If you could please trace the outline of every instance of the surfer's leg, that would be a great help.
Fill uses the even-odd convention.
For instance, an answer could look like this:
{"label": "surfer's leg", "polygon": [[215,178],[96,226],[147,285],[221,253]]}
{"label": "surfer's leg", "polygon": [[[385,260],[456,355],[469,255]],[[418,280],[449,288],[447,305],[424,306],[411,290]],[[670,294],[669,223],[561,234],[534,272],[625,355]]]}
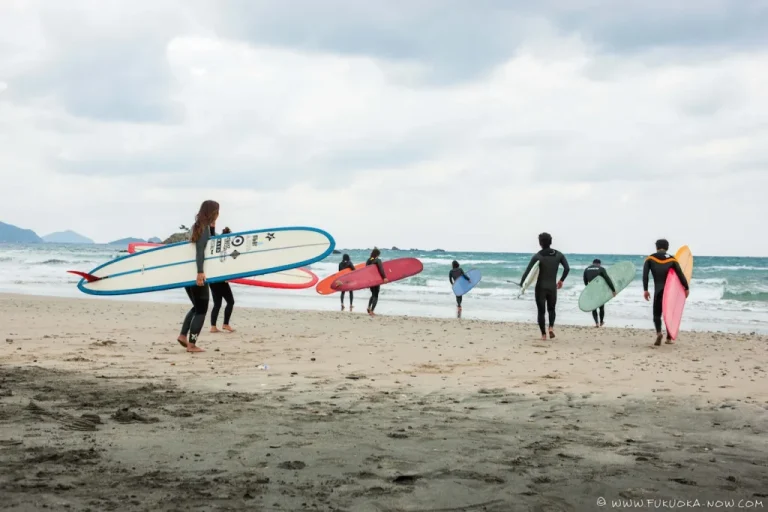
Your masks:
{"label": "surfer's leg", "polygon": [[187,339],[191,326],[192,320],[195,314],[194,299],[191,287],[185,287],[185,290],[193,305],[193,307],[189,310],[184,319],[180,333],[177,340],[182,346],[186,348],[188,344]]}
{"label": "surfer's leg", "polygon": [[547,290],[546,299],[547,307],[549,319],[549,337],[554,338],[555,336],[553,330],[555,323],[556,317],[557,289]]}
{"label": "surfer's leg", "polygon": [[229,326],[232,313],[234,308],[235,302],[231,288],[228,282],[224,282],[222,288],[223,294],[223,298],[225,299],[227,304],[225,308],[223,328],[231,332],[234,330]]}
{"label": "surfer's leg", "polygon": [[218,282],[210,286],[210,290],[213,300],[213,306],[211,312],[211,332],[218,332],[216,326],[222,302],[223,297]]}
{"label": "surfer's leg", "polygon": [[347,292],[343,291],[342,290],[340,299],[341,303],[341,308],[342,312],[345,308],[344,303],[345,293]]}
{"label": "surfer's leg", "polygon": [[189,343],[187,349],[190,352],[202,352],[203,350],[195,346],[204,324],[209,302],[209,292],[208,285],[201,287],[194,287],[195,289],[193,293],[195,298],[194,315],[191,323]]}
{"label": "surfer's leg", "polygon": [[596,326],[599,326],[598,315],[597,309],[592,311],[592,316],[594,320]]}
{"label": "surfer's leg", "polygon": [[372,315],[374,311],[378,301],[378,296],[380,288],[379,286],[375,286],[370,288],[371,294],[368,307],[368,312]]}
{"label": "surfer's leg", "polygon": [[462,304],[463,296],[458,296],[456,297],[458,309],[462,307]]}
{"label": "surfer's leg", "polygon": [[349,294],[349,299],[350,311],[354,310],[353,309],[353,291],[350,291]]}
{"label": "surfer's leg", "polygon": [[660,345],[663,337],[662,332],[662,317],[663,295],[663,289],[654,295],[653,310],[653,320],[657,335],[655,345]]}
{"label": "surfer's leg", "polygon": [[545,291],[537,287],[535,289],[535,300],[537,308],[537,321],[542,335],[542,339],[546,339],[545,319],[546,301],[544,292]]}
{"label": "surfer's leg", "polygon": [[605,308],[606,307],[602,306],[598,309],[600,309],[599,313],[600,319],[600,325],[603,326],[604,324],[605,312]]}

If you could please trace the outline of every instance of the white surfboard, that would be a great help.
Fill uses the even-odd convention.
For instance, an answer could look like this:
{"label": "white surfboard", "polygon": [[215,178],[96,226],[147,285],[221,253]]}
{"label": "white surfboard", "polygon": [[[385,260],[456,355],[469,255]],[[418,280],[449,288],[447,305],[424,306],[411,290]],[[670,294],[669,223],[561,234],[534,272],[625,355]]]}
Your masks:
{"label": "white surfboard", "polygon": [[[332,253],[335,243],[333,237],[325,231],[309,227],[282,227],[233,233],[212,237],[206,246],[204,269],[207,283],[227,281],[288,270],[309,265],[325,258]],[[77,287],[85,293],[95,295],[118,295],[142,293],[179,288],[195,284],[197,273],[194,243],[180,242],[138,252],[107,262],[83,276]]]}
{"label": "white surfboard", "polygon": [[[303,289],[312,287],[317,283],[318,277],[312,272],[307,269],[301,268],[296,268],[264,275],[254,276],[238,279],[233,279],[231,283],[260,287],[283,289]],[[144,242],[136,242],[128,244],[128,253],[131,254],[163,246],[164,244]]]}
{"label": "white surfboard", "polygon": [[520,295],[522,295],[530,285],[536,282],[538,278],[539,270],[539,263],[540,262],[536,261],[533,266],[525,281],[520,289]]}

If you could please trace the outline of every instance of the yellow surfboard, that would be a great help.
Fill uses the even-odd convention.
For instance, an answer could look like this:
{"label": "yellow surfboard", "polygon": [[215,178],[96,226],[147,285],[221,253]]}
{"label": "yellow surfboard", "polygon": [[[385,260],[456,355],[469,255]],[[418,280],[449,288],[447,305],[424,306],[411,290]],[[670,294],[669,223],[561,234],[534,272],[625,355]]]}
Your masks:
{"label": "yellow surfboard", "polygon": [[675,258],[678,262],[689,284],[692,276],[693,266],[694,261],[693,256],[688,246],[684,245],[685,246],[680,247],[676,253]]}

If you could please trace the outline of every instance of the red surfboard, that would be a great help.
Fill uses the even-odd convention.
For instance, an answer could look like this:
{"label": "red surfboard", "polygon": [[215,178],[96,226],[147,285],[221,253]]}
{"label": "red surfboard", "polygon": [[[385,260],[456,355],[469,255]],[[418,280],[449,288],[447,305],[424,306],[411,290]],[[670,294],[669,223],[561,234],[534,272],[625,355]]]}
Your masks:
{"label": "red surfboard", "polygon": [[[340,276],[331,286],[335,291],[354,291],[383,284],[383,280],[376,265],[369,265],[364,268],[350,272]],[[415,258],[402,258],[383,262],[383,267],[388,280],[391,282],[398,281],[419,274],[423,269],[423,265],[421,261]]]}
{"label": "red surfboard", "polygon": [[[303,267],[270,274],[239,279],[235,279],[229,282],[243,285],[282,289],[305,289],[314,286],[319,280],[318,276]],[[128,253],[134,253],[160,246],[163,244],[149,243],[130,243],[128,246]]]}
{"label": "red surfboard", "polygon": [[[332,288],[332,284],[337,280],[339,276],[350,273],[354,270],[350,269],[345,269],[323,279],[317,284],[316,289],[317,293],[324,295],[332,294],[338,291]],[[360,263],[355,265],[355,269],[360,269],[365,267],[365,263]]]}

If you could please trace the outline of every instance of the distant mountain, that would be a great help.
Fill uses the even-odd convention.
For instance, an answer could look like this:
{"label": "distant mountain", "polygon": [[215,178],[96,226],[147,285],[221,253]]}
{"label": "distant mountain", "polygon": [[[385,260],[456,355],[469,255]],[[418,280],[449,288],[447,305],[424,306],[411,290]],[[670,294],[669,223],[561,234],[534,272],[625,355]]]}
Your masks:
{"label": "distant mountain", "polygon": [[27,229],[23,229],[16,226],[0,222],[0,242],[13,243],[42,243],[43,241],[34,231]]}
{"label": "distant mountain", "polygon": [[113,241],[108,243],[108,245],[126,245],[132,243],[142,243],[146,242],[146,240],[138,238],[134,238],[130,237],[129,238],[125,238]]}
{"label": "distant mountain", "polygon": [[70,230],[52,233],[42,237],[43,241],[49,243],[72,244],[94,244],[93,240]]}
{"label": "distant mountain", "polygon": [[159,238],[157,237],[153,237],[147,240],[149,241],[147,242],[152,243],[162,243],[162,240]]}

